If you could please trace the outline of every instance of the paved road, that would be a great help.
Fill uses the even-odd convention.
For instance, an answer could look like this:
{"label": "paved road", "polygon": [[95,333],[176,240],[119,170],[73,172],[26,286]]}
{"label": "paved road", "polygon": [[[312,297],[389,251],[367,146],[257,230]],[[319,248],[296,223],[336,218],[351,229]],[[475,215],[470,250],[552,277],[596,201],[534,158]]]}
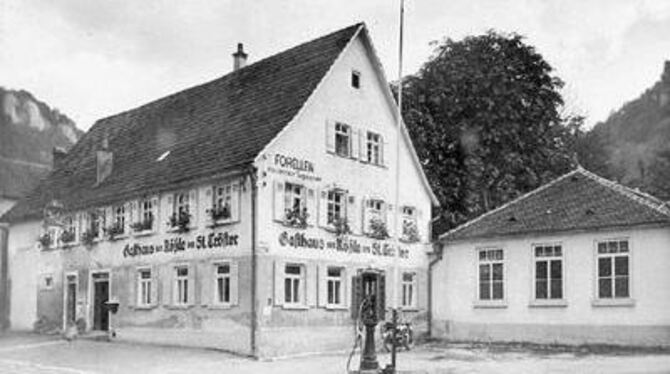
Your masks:
{"label": "paved road", "polygon": [[[68,342],[54,338],[10,335],[0,337],[0,373],[56,374],[131,373],[151,374],[156,373],[276,373],[317,372],[321,374],[345,373],[346,355],[315,356],[271,361],[256,361],[219,352],[195,349],[98,342],[83,340]],[[486,349],[423,347],[409,353],[404,352],[399,355],[399,369],[413,369],[418,372],[442,374],[513,373],[670,373],[670,354],[637,355],[575,355],[570,353],[541,355],[536,353],[521,351],[510,352],[490,351]],[[389,355],[381,355],[379,359],[382,364],[389,362]]]}

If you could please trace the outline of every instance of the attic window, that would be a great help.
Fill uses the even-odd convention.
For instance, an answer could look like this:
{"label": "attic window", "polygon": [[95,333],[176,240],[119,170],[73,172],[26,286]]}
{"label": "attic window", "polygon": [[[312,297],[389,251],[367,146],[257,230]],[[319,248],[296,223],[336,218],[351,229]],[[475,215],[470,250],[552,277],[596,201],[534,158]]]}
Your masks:
{"label": "attic window", "polygon": [[353,70],[351,74],[351,86],[354,88],[359,89],[360,87],[360,72]]}
{"label": "attic window", "polygon": [[158,157],[156,161],[159,162],[164,160],[170,153],[169,149],[168,151],[165,152]]}
{"label": "attic window", "polygon": [[595,211],[591,209],[587,209],[585,213],[587,214],[585,215],[594,215],[595,213]]}
{"label": "attic window", "polygon": [[517,218],[514,216],[510,216],[508,219],[509,222],[517,222]]}

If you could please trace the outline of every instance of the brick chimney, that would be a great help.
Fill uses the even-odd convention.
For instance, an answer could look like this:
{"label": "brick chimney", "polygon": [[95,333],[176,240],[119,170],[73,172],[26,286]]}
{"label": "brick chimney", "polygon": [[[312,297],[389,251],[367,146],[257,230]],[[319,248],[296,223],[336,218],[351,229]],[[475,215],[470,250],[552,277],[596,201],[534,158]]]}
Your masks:
{"label": "brick chimney", "polygon": [[53,169],[58,169],[62,167],[63,166],[63,162],[66,156],[67,156],[67,152],[63,148],[59,147],[53,147],[52,152],[52,163]]}
{"label": "brick chimney", "polygon": [[102,145],[101,149],[97,151],[96,155],[97,169],[97,177],[96,184],[102,183],[112,173],[113,159],[113,153],[109,149],[109,142],[106,133],[102,141]]}
{"label": "brick chimney", "polygon": [[242,43],[238,43],[237,48],[237,53],[236,51],[233,55],[232,53],[233,59],[233,71],[236,71],[246,66],[247,57],[248,55],[243,50],[243,45]]}

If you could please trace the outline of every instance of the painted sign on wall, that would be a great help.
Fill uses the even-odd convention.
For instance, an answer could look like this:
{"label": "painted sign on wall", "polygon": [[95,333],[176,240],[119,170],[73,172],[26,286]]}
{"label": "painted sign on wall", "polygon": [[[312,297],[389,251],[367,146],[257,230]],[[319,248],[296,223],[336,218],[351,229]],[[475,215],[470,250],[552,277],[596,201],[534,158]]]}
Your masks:
{"label": "painted sign on wall", "polygon": [[239,245],[239,235],[226,232],[221,233],[200,234],[189,240],[185,239],[181,236],[169,239],[165,239],[162,244],[155,244],[143,245],[135,243],[126,245],[123,250],[123,257],[130,257],[150,255],[160,253],[176,253],[187,250],[198,250],[214,248],[225,248]]}
{"label": "painted sign on wall", "polygon": [[315,167],[312,161],[278,153],[274,155],[274,156],[272,165],[267,167],[267,171],[276,174],[280,174],[305,180],[321,181],[321,178],[315,174]]}
{"label": "painted sign on wall", "polygon": [[396,248],[390,243],[383,241],[374,241],[370,244],[362,243],[357,239],[353,238],[342,237],[334,239],[326,239],[314,237],[309,237],[300,232],[291,234],[285,231],[280,234],[278,239],[279,243],[282,247],[304,248],[308,249],[333,251],[351,254],[368,254],[385,257],[396,257],[406,259],[410,256],[408,248]]}

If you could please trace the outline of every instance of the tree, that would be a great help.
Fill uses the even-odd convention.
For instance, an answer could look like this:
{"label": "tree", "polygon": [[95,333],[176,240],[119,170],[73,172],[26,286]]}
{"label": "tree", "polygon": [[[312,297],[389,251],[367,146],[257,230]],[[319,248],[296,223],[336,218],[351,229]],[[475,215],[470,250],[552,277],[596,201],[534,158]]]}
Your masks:
{"label": "tree", "polygon": [[666,201],[670,201],[670,150],[666,149],[665,150],[657,151],[648,169],[647,185],[645,186],[645,190],[656,197]]}
{"label": "tree", "polygon": [[533,47],[525,44],[522,35],[490,31],[482,35],[467,37],[460,41],[447,39],[437,46],[432,57],[425,63],[417,74],[405,78],[403,88],[403,108],[404,118],[421,160],[442,207],[442,216],[450,227],[494,208],[569,170],[574,165],[574,144],[582,123],[581,117],[562,116],[560,110],[564,101],[559,91],[564,82],[552,74],[553,69]]}

